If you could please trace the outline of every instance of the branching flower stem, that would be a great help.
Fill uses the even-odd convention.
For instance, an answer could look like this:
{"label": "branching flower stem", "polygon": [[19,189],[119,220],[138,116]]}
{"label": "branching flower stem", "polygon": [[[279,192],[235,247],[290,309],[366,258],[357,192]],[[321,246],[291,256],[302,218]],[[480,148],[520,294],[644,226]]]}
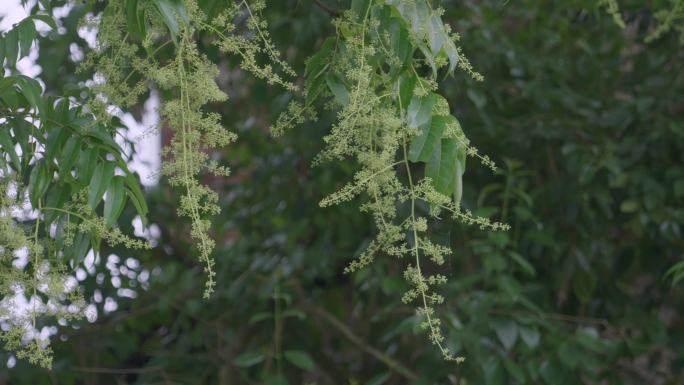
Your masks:
{"label": "branching flower stem", "polygon": [[[187,39],[188,31],[186,30],[183,34],[180,40],[178,52],[176,57],[180,86],[179,88],[181,103],[180,113],[181,117],[181,128],[182,150],[184,176],[183,181],[187,196],[193,194],[191,185],[193,178],[189,170],[189,165],[188,154],[190,150],[187,142],[188,132],[187,111],[190,111],[190,103],[188,95],[188,88],[186,80],[185,64],[183,58],[184,48],[187,43]],[[207,280],[204,294],[204,298],[209,298],[215,285],[213,266],[214,262],[205,250],[211,248],[207,234],[203,232],[195,232],[194,229],[199,229],[202,225],[202,219],[197,205],[193,203],[190,208],[193,233],[197,233],[197,237],[201,243],[200,252],[202,260],[205,265],[205,271],[207,275]]]}

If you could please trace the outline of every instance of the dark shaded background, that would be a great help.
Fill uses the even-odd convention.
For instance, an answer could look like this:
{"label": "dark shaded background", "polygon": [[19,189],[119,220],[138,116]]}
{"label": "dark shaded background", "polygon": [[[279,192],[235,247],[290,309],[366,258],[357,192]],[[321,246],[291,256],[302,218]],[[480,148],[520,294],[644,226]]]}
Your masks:
{"label": "dark shaded background", "polygon": [[[316,203],[352,176],[353,163],[309,167],[333,118],[322,113],[319,122],[306,124],[278,139],[271,138],[267,129],[292,96],[240,72],[233,58],[221,57],[207,40],[205,50],[223,69],[219,82],[232,100],[212,107],[241,138],[220,155],[233,167],[232,177],[205,181],[220,193],[223,213],[214,218],[218,284],[211,300],[201,300],[204,276],[195,259],[187,223],[175,217],[176,196],[165,185],[147,190],[152,220],[162,229],[158,247],[148,253],[114,250],[102,253],[136,257],[153,274],[148,291],[124,278],[123,287],[134,285],[140,296],[133,300],[118,299],[119,310],[75,329],[60,329],[61,339],[54,336],[55,362],[52,373],[19,361],[13,369],[0,368],[0,384],[488,384],[681,384],[684,377],[683,289],[663,276],[683,256],[684,196],[684,54],[676,32],[645,45],[654,9],[670,6],[668,2],[620,1],[627,27],[621,30],[594,1],[442,1],[446,18],[462,36],[462,47],[486,81],[476,84],[462,74],[444,80],[441,87],[473,143],[502,167],[496,175],[472,161],[465,176],[464,205],[477,213],[512,224],[508,233],[491,233],[453,223],[438,228],[435,236],[455,250],[441,271],[451,279],[442,290],[449,300],[442,310],[449,347],[467,359],[463,365],[446,363],[420,330],[412,307],[401,304],[403,261],[384,256],[359,274],[345,275],[341,271],[374,233],[369,220],[353,203],[321,210]],[[326,36],[334,33],[326,9],[345,10],[345,1],[321,0],[325,8],[307,0],[273,0],[264,11],[277,46],[299,72]],[[41,39],[39,61],[48,90],[61,95],[89,74],[74,75],[75,65],[68,57],[70,43],[88,47],[75,33],[78,20],[86,9],[79,5],[63,21],[67,34]],[[85,281],[86,291],[117,297],[108,276],[100,286],[93,275]]]}

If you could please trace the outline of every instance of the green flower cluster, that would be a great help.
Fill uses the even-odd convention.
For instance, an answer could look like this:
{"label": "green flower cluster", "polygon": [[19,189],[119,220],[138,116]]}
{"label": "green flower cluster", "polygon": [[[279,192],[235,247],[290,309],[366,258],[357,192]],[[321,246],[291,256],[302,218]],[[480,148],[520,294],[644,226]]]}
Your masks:
{"label": "green flower cluster", "polygon": [[[439,221],[441,213],[446,212],[455,220],[494,230],[508,230],[507,225],[474,216],[460,207],[466,156],[478,157],[484,165],[495,170],[495,165],[488,157],[479,155],[469,142],[445,99],[437,93],[439,71],[444,67],[448,73],[459,67],[476,80],[482,80],[456,44],[458,37],[440,20],[441,11],[432,9],[426,1],[352,1],[352,9],[334,21],[338,34],[336,38],[327,40],[307,64],[306,107],[292,107],[278,122],[286,122],[303,113],[317,96],[331,97],[327,107],[337,110],[337,120],[324,140],[327,146],[315,159],[314,166],[329,161],[353,160],[360,166],[353,180],[320,201],[322,207],[344,203],[363,195],[362,211],[372,214],[377,228],[377,234],[360,256],[348,265],[344,272],[354,272],[370,264],[379,253],[407,259],[404,276],[410,287],[401,299],[406,303],[415,303],[431,342],[438,346],[445,359],[459,361],[444,344],[440,320],[434,307],[445,300],[434,287],[447,281],[443,274],[425,275],[426,260],[441,266],[452,250],[431,240],[428,232],[431,221]],[[278,134],[283,129],[281,124],[276,124]]]}

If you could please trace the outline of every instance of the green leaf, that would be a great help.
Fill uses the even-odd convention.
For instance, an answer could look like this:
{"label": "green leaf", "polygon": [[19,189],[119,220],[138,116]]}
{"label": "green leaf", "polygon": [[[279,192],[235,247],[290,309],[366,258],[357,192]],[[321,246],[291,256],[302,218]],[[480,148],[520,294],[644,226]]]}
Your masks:
{"label": "green leaf", "polygon": [[265,355],[263,353],[256,351],[249,352],[243,353],[234,358],[232,362],[235,365],[239,367],[248,367],[253,366],[261,362],[265,359]]}
{"label": "green leaf", "polygon": [[88,148],[81,151],[79,159],[78,170],[78,174],[77,174],[79,182],[84,186],[88,185],[90,182],[98,162],[99,150],[96,148]]}
{"label": "green leaf", "polygon": [[451,196],[454,191],[455,183],[456,167],[459,144],[453,139],[441,139],[441,146],[437,147],[426,167],[425,175],[430,178],[435,189],[444,195]]}
{"label": "green leaf", "polygon": [[68,257],[72,259],[74,266],[81,264],[85,257],[90,247],[91,242],[90,237],[87,233],[82,232],[78,232],[75,236],[72,244],[66,253]]}
{"label": "green leaf", "polygon": [[432,116],[432,110],[435,100],[432,93],[421,97],[413,96],[406,112],[407,123],[410,128],[418,128],[429,123]]}
{"label": "green leaf", "polygon": [[41,96],[42,92],[42,88],[39,82],[29,77],[22,75],[16,75],[16,83],[29,104],[37,110],[43,119],[46,118],[43,100]]}
{"label": "green leaf", "polygon": [[333,74],[330,74],[324,78],[329,88],[337,100],[341,105],[346,106],[349,102],[349,93],[347,89],[337,76]]}
{"label": "green leaf", "polygon": [[399,83],[399,99],[400,105],[403,109],[407,109],[413,97],[414,89],[417,81],[417,77],[413,74],[401,76],[398,81]]}
{"label": "green leaf", "polygon": [[[119,157],[125,152],[121,148],[109,135],[95,129],[91,129],[82,131],[81,134],[90,138],[93,140],[93,144],[99,146],[108,151],[113,155]],[[79,132],[79,128],[73,124],[69,126],[75,131]]]}
{"label": "green leaf", "polygon": [[302,320],[306,319],[306,315],[304,312],[297,310],[293,309],[289,309],[284,311],[281,314],[283,318],[290,317],[294,317],[300,319],[298,320]]}
{"label": "green leaf", "polygon": [[4,62],[5,56],[5,38],[1,36],[0,37],[0,65],[1,67]]}
{"label": "green leaf", "polygon": [[434,75],[437,71],[437,58],[444,53],[448,59],[450,74],[454,71],[458,62],[458,51],[455,44],[452,40],[441,18],[434,12],[429,4],[426,0],[416,0],[411,2],[407,2],[403,0],[387,0],[386,2],[389,6],[393,7],[397,14],[401,16],[406,27],[410,29],[413,36],[417,37],[419,41],[417,45],[432,68]]}
{"label": "green leaf", "polygon": [[511,376],[519,383],[525,383],[526,378],[524,369],[514,361],[508,358],[504,358],[503,362],[506,369]]}
{"label": "green leaf", "polygon": [[49,26],[54,30],[55,30],[59,29],[56,23],[52,17],[48,15],[38,14],[33,15],[29,16],[30,19],[39,20],[45,23]]}
{"label": "green leaf", "polygon": [[51,173],[44,159],[39,159],[36,163],[30,175],[28,189],[30,201],[34,208],[39,206],[39,202],[47,190],[53,178]]}
{"label": "green leaf", "polygon": [[400,23],[396,19],[392,19],[389,28],[390,42],[393,53],[398,57],[402,64],[401,66],[397,66],[397,70],[399,71],[407,67],[407,65],[412,57],[414,49],[411,44],[409,34],[406,29],[401,27]]}
{"label": "green leaf", "polygon": [[[38,128],[21,117],[16,117],[10,121],[13,128],[14,137],[16,142],[20,146],[22,153],[21,159],[22,161],[21,170],[24,170],[28,168],[29,163],[33,157],[34,149],[34,145],[29,142],[29,133],[38,132]],[[37,139],[41,135],[36,135]]]}
{"label": "green leaf", "polygon": [[117,220],[124,208],[126,195],[124,185],[125,178],[122,176],[116,176],[112,178],[111,183],[107,189],[107,196],[106,196],[103,214],[105,221],[108,226],[113,226]]}
{"label": "green leaf", "polygon": [[309,82],[313,79],[320,76],[323,71],[328,63],[329,57],[334,47],[335,42],[335,38],[329,36],[323,43],[317,52],[313,55],[307,59],[304,74],[307,78],[307,82]]}
{"label": "green leaf", "polygon": [[[21,169],[21,163],[19,158],[16,152],[14,143],[9,135],[9,131],[7,127],[0,127],[0,150],[2,150],[0,154],[5,153],[9,154],[12,164],[18,173]],[[4,158],[4,155],[1,156]]]}
{"label": "green leaf", "polygon": [[426,24],[427,30],[427,34],[430,45],[430,48],[433,53],[437,53],[440,51],[447,41],[450,41],[449,37],[443,30],[444,26],[441,21],[438,17],[430,17]]}
{"label": "green leaf", "polygon": [[499,340],[506,349],[506,350],[510,350],[516,342],[518,335],[518,328],[516,322],[512,320],[508,319],[503,320],[501,319],[495,319],[490,322],[490,324],[493,328]]}
{"label": "green leaf", "polygon": [[460,203],[462,196],[463,188],[463,184],[462,179],[465,172],[466,156],[466,148],[459,143],[458,146],[456,159],[454,181],[454,189],[453,193],[454,201],[458,204]]}
{"label": "green leaf", "polygon": [[514,251],[510,251],[509,254],[510,256],[522,269],[524,271],[531,276],[536,276],[536,271],[533,265],[528,261],[521,255],[518,253]]}
{"label": "green leaf", "polygon": [[[71,189],[68,185],[60,183],[55,183],[50,188],[48,192],[45,205],[52,208],[60,208],[66,203],[70,196]],[[55,210],[45,210],[44,217],[45,222],[48,226],[63,214],[62,212]]]}
{"label": "green leaf", "polygon": [[99,164],[96,167],[91,181],[89,185],[88,205],[93,209],[97,207],[104,193],[109,185],[114,174],[114,170],[115,166],[114,162],[107,161]]}
{"label": "green leaf", "polygon": [[46,160],[51,161],[56,158],[58,150],[64,147],[65,142],[69,139],[70,133],[67,129],[60,127],[55,126],[50,130],[48,132],[48,136],[45,148],[45,152],[44,155]]}
{"label": "green leaf", "polygon": [[52,9],[52,2],[49,0],[38,0],[38,1],[43,7],[45,9],[48,11],[51,11]]}
{"label": "green leaf", "polygon": [[573,276],[573,290],[578,299],[583,303],[588,303],[593,297],[596,285],[596,277],[591,274],[580,269]]}
{"label": "green leaf", "polygon": [[541,376],[544,380],[546,384],[553,385],[557,385],[566,384],[563,368],[562,366],[558,364],[557,360],[553,359],[551,360],[546,360],[542,363],[540,367],[539,372]]}
{"label": "green leaf", "polygon": [[306,79],[305,81],[306,97],[305,101],[307,105],[311,104],[318,96],[324,88],[325,77],[323,75],[329,66],[328,60],[334,44],[334,39],[330,37],[325,41],[320,50],[307,61],[305,72]]}
{"label": "green leaf", "polygon": [[285,359],[294,365],[309,371],[313,370],[315,366],[313,361],[311,357],[305,352],[297,350],[289,350],[284,352]]}
{"label": "green leaf", "polygon": [[143,227],[147,227],[147,215],[149,211],[147,204],[138,180],[127,168],[124,168],[127,190],[129,197],[133,203],[135,208],[141,219]]}
{"label": "green leaf", "polygon": [[27,18],[22,21],[16,28],[17,28],[20,46],[20,50],[19,59],[20,59],[28,55],[30,52],[31,47],[36,36],[36,31],[35,26],[33,20]]}
{"label": "green leaf", "polygon": [[523,341],[529,348],[533,349],[537,347],[539,343],[540,339],[540,334],[538,330],[534,327],[530,326],[525,326],[519,325],[519,328],[518,328],[520,336]]}
{"label": "green leaf", "polygon": [[13,30],[8,31],[4,37],[5,43],[5,57],[7,61],[7,65],[11,68],[15,68],[19,49],[18,46],[18,33],[16,29],[11,29]]}
{"label": "green leaf", "polygon": [[366,382],[365,385],[381,385],[388,381],[391,376],[391,372],[385,372],[376,375]]}
{"label": "green leaf", "polygon": [[680,261],[674,265],[666,272],[665,277],[667,277],[671,276],[672,278],[672,285],[676,284],[683,279],[684,279],[684,261]]}
{"label": "green leaf", "polygon": [[421,43],[417,45],[419,49],[422,52],[432,71],[433,77],[437,76],[438,69],[437,64],[434,57],[429,49],[426,45],[426,44]]}
{"label": "green leaf", "polygon": [[180,31],[180,27],[179,20],[186,24],[189,22],[184,2],[175,0],[152,0],[164,22],[168,28],[175,42],[176,38]]}
{"label": "green leaf", "polygon": [[59,163],[59,173],[60,177],[64,179],[68,179],[72,178],[71,171],[78,158],[80,154],[81,140],[77,137],[72,135],[67,141],[60,158],[58,161]]}
{"label": "green leaf", "polygon": [[143,12],[139,10],[138,5],[138,0],[126,0],[126,18],[127,22],[128,30],[130,34],[139,38],[143,38],[145,35],[145,28],[144,19],[142,14]]}
{"label": "green leaf", "polygon": [[447,118],[442,116],[433,116],[427,123],[420,126],[420,132],[418,136],[412,138],[408,156],[410,161],[415,162],[427,162],[431,159],[434,152],[438,146],[441,146],[441,141],[446,125]]}
{"label": "green leaf", "polygon": [[505,373],[502,367],[500,359],[495,355],[491,355],[481,364],[484,374],[484,384],[491,385],[503,385],[505,377]]}
{"label": "green leaf", "polygon": [[630,199],[631,200],[625,200],[621,203],[620,207],[620,211],[627,214],[637,212],[640,206],[638,201]]}
{"label": "green leaf", "polygon": [[371,4],[371,0],[352,0],[351,10],[357,21],[361,21],[368,13]]}
{"label": "green leaf", "polygon": [[582,351],[574,342],[570,340],[566,340],[560,344],[557,349],[558,356],[563,364],[572,368],[575,368],[581,360]]}
{"label": "green leaf", "polygon": [[253,314],[248,321],[248,324],[252,324],[257,323],[260,321],[269,319],[273,318],[273,313],[269,312],[258,312],[260,313]]}

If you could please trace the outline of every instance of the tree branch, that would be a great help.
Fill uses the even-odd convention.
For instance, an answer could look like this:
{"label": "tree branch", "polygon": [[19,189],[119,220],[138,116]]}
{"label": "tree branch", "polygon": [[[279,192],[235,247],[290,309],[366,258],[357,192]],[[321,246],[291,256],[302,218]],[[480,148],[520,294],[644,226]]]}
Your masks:
{"label": "tree branch", "polygon": [[340,12],[333,9],[329,7],[323,3],[319,0],[312,0],[318,7],[328,14],[333,17],[338,17],[340,16]]}
{"label": "tree branch", "polygon": [[336,329],[350,341],[361,348],[363,350],[380,361],[399,374],[412,381],[417,381],[419,378],[418,374],[405,367],[405,366],[371,346],[365,343],[361,338],[354,334],[352,330],[331,314],[319,307],[313,306],[307,306],[303,309],[323,319]]}

